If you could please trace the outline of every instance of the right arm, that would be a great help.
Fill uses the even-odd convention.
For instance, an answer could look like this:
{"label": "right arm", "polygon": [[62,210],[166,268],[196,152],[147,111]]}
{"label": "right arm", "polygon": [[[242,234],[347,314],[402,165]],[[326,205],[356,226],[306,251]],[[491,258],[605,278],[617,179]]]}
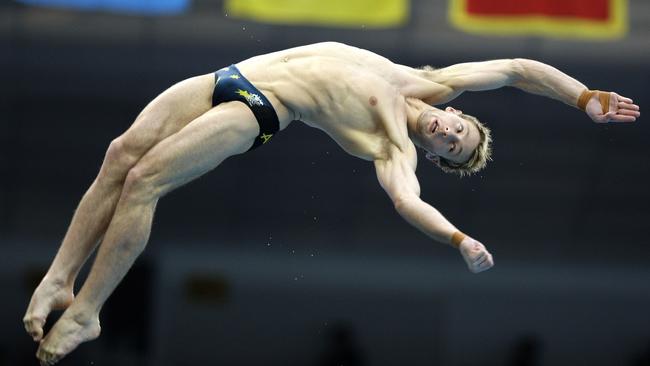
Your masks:
{"label": "right arm", "polygon": [[[436,209],[420,199],[420,187],[415,172],[417,157],[416,152],[413,146],[405,153],[395,146],[390,146],[388,158],[375,160],[374,164],[379,182],[391,199],[397,212],[410,224],[426,234],[433,239],[442,243],[452,244],[452,237],[460,231],[452,224]],[[470,270],[474,273],[485,271],[494,265],[492,256],[481,243],[466,235],[457,245]]]}

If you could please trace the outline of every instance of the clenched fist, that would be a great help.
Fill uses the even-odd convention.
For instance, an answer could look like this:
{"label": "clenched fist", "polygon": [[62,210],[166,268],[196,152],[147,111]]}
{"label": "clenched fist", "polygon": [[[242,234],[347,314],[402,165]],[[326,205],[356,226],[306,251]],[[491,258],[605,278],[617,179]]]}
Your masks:
{"label": "clenched fist", "polygon": [[473,273],[478,273],[489,269],[494,266],[494,261],[492,255],[487,250],[483,244],[467,236],[460,242],[459,249],[469,269]]}

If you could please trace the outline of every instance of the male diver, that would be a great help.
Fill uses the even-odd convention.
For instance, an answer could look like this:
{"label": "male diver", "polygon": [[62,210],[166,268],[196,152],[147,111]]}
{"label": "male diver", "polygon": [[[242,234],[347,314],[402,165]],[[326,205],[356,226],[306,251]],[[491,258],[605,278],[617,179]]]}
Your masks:
{"label": "male diver", "polygon": [[[42,365],[52,365],[83,342],[94,339],[100,335],[99,313],[104,303],[146,246],[156,205],[161,196],[215,168],[228,157],[240,154],[268,142],[293,121],[300,121],[324,131],[349,154],[374,163],[379,182],[405,220],[435,240],[456,247],[472,273],[484,271],[495,265],[492,256],[482,243],[462,233],[437,210],[420,199],[420,187],[416,175],[417,147],[424,150],[427,159],[445,171],[462,175],[477,172],[490,158],[490,131],[475,118],[449,107],[443,110],[432,106],[447,103],[465,91],[479,91],[511,86],[583,109],[594,122],[633,122],[640,116],[639,107],[630,99],[611,92],[591,91],[578,81],[550,66],[528,59],[508,59],[457,64],[441,69],[416,69],[397,64],[369,51],[334,42],[327,42],[299,47],[257,56],[211,73],[190,78],[172,86],[147,105],[127,131],[111,142],[98,175],[81,200],[61,245],[48,271],[35,291],[24,317],[25,329],[40,345],[36,355]],[[96,259],[85,282],[75,298],[72,286],[82,265],[99,244]],[[52,309],[66,310],[44,338],[43,325]]]}

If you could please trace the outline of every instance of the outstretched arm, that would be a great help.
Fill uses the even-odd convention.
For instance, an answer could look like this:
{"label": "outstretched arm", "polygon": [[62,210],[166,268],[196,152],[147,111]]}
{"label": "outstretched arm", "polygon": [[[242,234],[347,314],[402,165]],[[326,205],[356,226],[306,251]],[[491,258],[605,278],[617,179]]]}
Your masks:
{"label": "outstretched arm", "polygon": [[470,270],[474,273],[485,271],[494,265],[492,256],[481,243],[461,233],[436,209],[420,199],[420,188],[415,172],[417,158],[415,148],[411,145],[409,151],[403,152],[395,146],[389,147],[388,159],[374,160],[378,180],[391,199],[397,212],[410,224],[439,242],[451,244],[459,249]]}
{"label": "outstretched arm", "polygon": [[596,122],[633,122],[640,116],[639,107],[633,104],[632,100],[612,92],[601,99],[599,93],[585,94],[588,90],[584,84],[553,67],[537,61],[525,59],[506,59],[481,62],[474,62],[458,64],[441,69],[429,72],[428,76],[434,81],[448,87],[450,91],[447,99],[453,99],[464,91],[476,91],[489,90],[507,86],[515,87],[530,93],[544,96],[561,101],[570,106],[577,107],[581,96],[586,97],[585,105],[580,107]]}

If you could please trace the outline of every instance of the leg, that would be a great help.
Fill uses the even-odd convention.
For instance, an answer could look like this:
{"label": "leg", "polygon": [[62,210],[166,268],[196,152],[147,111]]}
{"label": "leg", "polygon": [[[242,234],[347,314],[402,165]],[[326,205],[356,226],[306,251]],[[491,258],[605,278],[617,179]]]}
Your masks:
{"label": "leg", "polygon": [[65,312],[42,342],[37,355],[42,362],[53,363],[70,352],[82,342],[96,338],[100,334],[99,313],[103,304],[144,249],[148,240],[155,206],[161,196],[213,169],[229,156],[244,152],[251,146],[260,129],[252,113],[242,103],[233,102],[220,105],[193,121],[180,131],[157,144],[129,171],[116,209],[98,252],[96,260],[86,281],[74,302]]}
{"label": "leg", "polygon": [[74,215],[60,248],[47,273],[35,291],[24,318],[25,329],[38,342],[42,337],[42,328],[48,315],[52,309],[64,309],[74,300],[73,287],[76,276],[83,264],[90,255],[108,226],[120,196],[127,173],[150,148],[165,138],[177,132],[191,121],[207,111],[211,108],[211,98],[214,81],[212,74],[187,79],[171,87],[156,98],[142,111],[133,124],[124,134],[113,141],[108,149],[99,174],[83,197]]}

